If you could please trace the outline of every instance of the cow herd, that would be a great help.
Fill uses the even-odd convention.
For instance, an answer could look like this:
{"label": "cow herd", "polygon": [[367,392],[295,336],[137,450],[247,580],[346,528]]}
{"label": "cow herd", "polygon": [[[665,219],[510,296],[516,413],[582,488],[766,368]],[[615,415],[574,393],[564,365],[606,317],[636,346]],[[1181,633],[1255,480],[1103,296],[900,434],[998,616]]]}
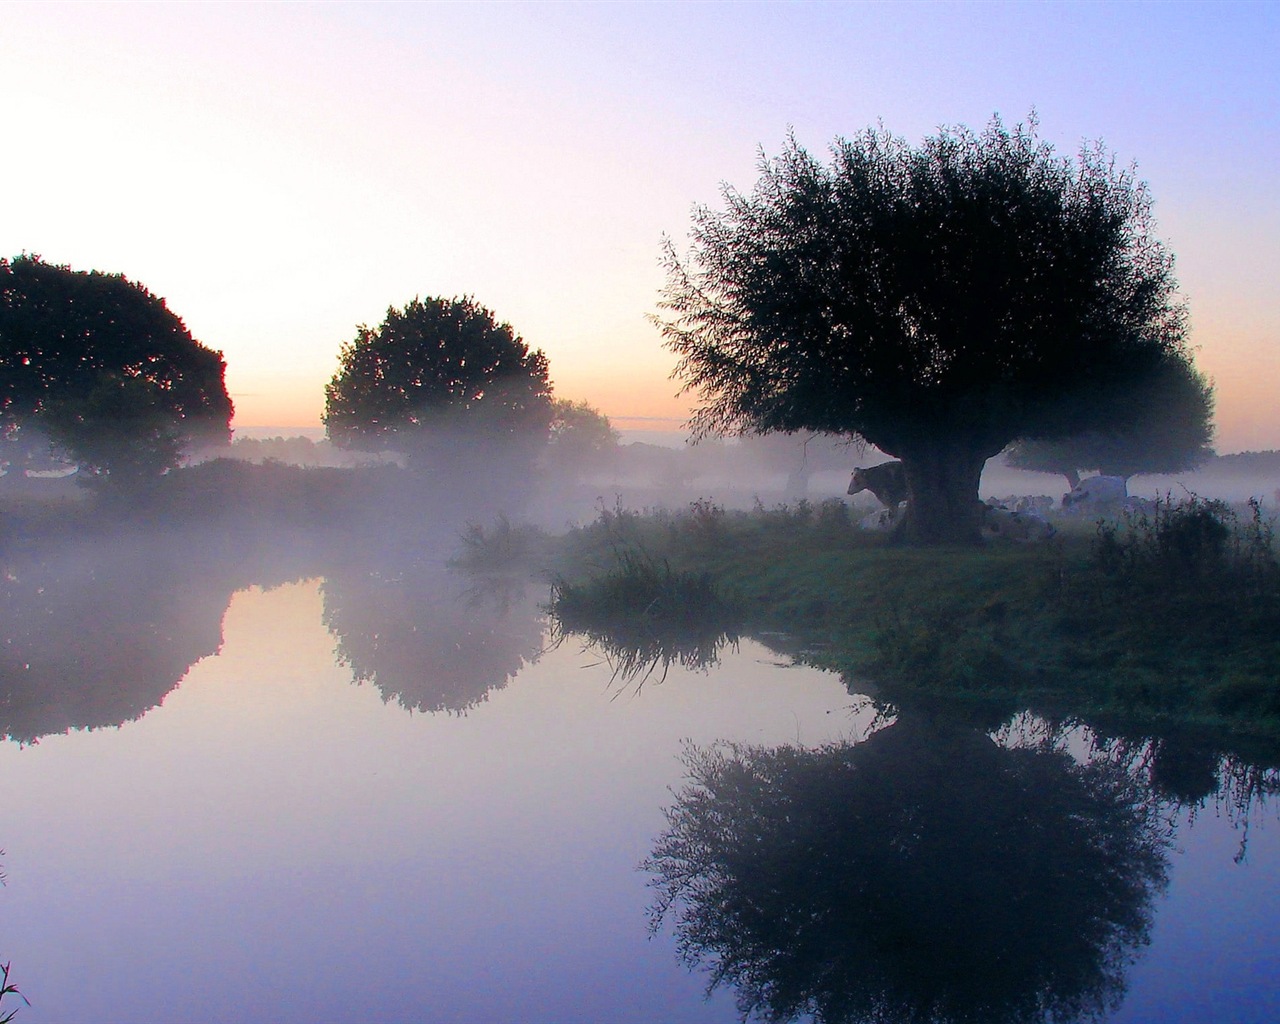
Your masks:
{"label": "cow herd", "polygon": [[[1054,499],[1046,495],[1016,495],[987,499],[982,508],[982,533],[989,538],[1025,543],[1047,540],[1057,532],[1049,516],[1095,517],[1118,514],[1128,509],[1148,511],[1149,500],[1128,496],[1126,478],[1100,475],[1083,479],[1055,505]],[[862,518],[859,525],[864,529],[876,531],[891,531],[900,523],[906,508],[908,492],[904,469],[901,461],[891,461],[870,467],[854,469],[846,494],[855,495],[866,491],[874,495],[882,507]]]}

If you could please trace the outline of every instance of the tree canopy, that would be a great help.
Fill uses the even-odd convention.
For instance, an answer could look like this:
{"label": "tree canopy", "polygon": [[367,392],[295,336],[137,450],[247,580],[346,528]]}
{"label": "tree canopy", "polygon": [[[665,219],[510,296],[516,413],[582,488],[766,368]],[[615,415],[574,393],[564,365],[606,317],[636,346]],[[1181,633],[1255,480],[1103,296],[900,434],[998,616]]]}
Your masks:
{"label": "tree canopy", "polygon": [[580,473],[603,468],[617,457],[621,436],[603,413],[585,401],[554,399],[546,464],[562,472]]}
{"label": "tree canopy", "polygon": [[199,343],[161,298],[119,274],[75,271],[25,255],[0,263],[0,435],[16,452],[28,447],[31,436],[48,439],[95,476],[117,479],[152,476],[176,465],[184,450],[195,443],[226,443],[233,406],[225,388],[225,365],[221,354]]}
{"label": "tree canopy", "polygon": [[324,422],[329,436],[336,444],[355,449],[401,451],[415,458],[457,449],[461,441],[487,441],[506,446],[545,445],[553,415],[547,358],[540,350],[530,350],[522,339],[471,298],[414,298],[401,309],[389,308],[383,322],[375,329],[361,324],[353,341],[340,347],[339,370],[327,386]]}
{"label": "tree canopy", "polygon": [[1018,440],[1006,452],[1008,464],[1017,468],[1063,474],[1073,488],[1078,482],[1080,470],[1096,470],[1106,475],[1127,477],[1142,473],[1174,473],[1195,468],[1212,457],[1214,395],[1212,383],[1184,358],[1169,358],[1156,373],[1125,396],[1123,407],[1082,433],[1062,440]]}
{"label": "tree canopy", "polygon": [[1100,146],[1086,146],[1075,159],[1059,157],[1031,123],[1008,129],[995,117],[980,134],[966,127],[943,128],[916,148],[881,127],[833,144],[831,164],[823,164],[790,139],[778,159],[760,158],[760,179],[749,195],[725,186],[723,210],[695,208],[688,255],[666,244],[668,278],[657,323],[678,359],[676,374],[701,401],[691,421],[696,435],[808,430],[858,436],[903,461],[910,493],[903,529],[907,538],[922,542],[977,541],[979,534],[977,487],[984,462],[1018,437],[1067,437],[1082,431],[1171,357],[1185,356],[1186,314],[1177,294],[1171,257],[1153,233],[1149,189]]}

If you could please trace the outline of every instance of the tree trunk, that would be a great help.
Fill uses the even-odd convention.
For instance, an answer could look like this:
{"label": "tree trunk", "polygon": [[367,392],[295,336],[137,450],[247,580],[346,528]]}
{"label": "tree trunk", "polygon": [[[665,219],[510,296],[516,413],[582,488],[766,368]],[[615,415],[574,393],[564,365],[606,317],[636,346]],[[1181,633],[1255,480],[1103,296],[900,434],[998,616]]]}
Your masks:
{"label": "tree trunk", "polygon": [[964,439],[939,441],[900,453],[908,488],[908,507],[897,533],[899,539],[912,545],[977,544],[982,543],[982,506],[978,493],[980,479],[987,456],[982,448]]}

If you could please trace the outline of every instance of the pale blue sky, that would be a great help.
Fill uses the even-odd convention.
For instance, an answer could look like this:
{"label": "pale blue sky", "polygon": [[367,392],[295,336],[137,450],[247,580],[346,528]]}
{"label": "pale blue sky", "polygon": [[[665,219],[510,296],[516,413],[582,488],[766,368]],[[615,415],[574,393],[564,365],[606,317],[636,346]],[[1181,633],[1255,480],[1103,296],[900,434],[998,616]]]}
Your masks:
{"label": "pale blue sky", "polygon": [[694,202],[717,203],[720,182],[751,188],[758,146],[776,153],[790,127],[811,151],[877,121],[915,141],[945,123],[983,124],[997,110],[1010,123],[1037,109],[1043,135],[1067,152],[1098,137],[1152,184],[1160,233],[1176,254],[1202,364],[1219,382],[1220,450],[1280,446],[1277,278],[1280,274],[1280,4],[1131,3],[245,4],[8,4],[0,25],[0,65],[7,71],[0,187],[0,253],[35,252],[76,267],[121,271],[166,297],[200,340],[225,352],[240,425],[316,425],[340,343],[415,295],[470,293],[548,354],[559,394],[591,401],[627,426],[653,415],[677,424],[686,408],[668,374],[672,361],[644,316],[656,307],[661,235],[683,239]]}

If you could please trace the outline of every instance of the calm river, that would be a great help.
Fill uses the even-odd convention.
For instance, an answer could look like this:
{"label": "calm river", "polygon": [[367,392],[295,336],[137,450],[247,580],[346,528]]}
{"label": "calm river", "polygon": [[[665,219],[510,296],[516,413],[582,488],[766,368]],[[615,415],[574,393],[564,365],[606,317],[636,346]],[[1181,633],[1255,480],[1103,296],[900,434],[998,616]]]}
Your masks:
{"label": "calm river", "polygon": [[[45,580],[8,573],[0,779],[3,783],[0,958],[30,1005],[5,997],[19,1024],[130,1021],[738,1021],[742,1007],[821,1020],[1036,1020],[1054,1012],[1071,1020],[1260,1022],[1280,1020],[1280,826],[1274,804],[1248,790],[1275,782],[1237,765],[1202,764],[1184,770],[1182,804],[1152,791],[1143,753],[1071,734],[1046,742],[1044,724],[1025,718],[991,735],[940,721],[882,720],[835,675],[799,666],[751,640],[726,650],[709,671],[659,670],[645,682],[616,680],[607,661],[572,637],[549,647],[537,588],[465,593],[443,573],[372,588],[357,574],[176,595],[140,571],[123,583],[65,570]],[[651,932],[652,908],[666,894],[676,901]],[[689,772],[716,782],[690,791]],[[724,979],[707,997],[710,969]]]}

